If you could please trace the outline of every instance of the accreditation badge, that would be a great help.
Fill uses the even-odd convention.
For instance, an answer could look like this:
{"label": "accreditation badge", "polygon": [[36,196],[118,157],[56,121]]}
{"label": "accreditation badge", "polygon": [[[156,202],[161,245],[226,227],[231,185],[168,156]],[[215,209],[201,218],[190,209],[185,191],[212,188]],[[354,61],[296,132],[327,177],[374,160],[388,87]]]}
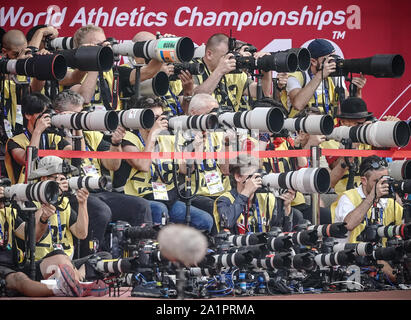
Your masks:
{"label": "accreditation badge", "polygon": [[88,176],[99,176],[97,168],[93,165],[95,164],[90,164],[82,167],[83,170],[85,175]]}
{"label": "accreditation badge", "polygon": [[169,201],[167,189],[165,184],[160,182],[152,182],[152,186],[153,192],[154,200],[162,200]]}
{"label": "accreditation badge", "polygon": [[17,124],[24,125],[23,122],[23,118],[21,105],[16,105],[16,119],[15,121]]}
{"label": "accreditation badge", "polygon": [[221,178],[220,174],[216,171],[210,171],[212,172],[205,173],[205,178],[206,184],[208,188],[210,194],[215,194],[224,191],[224,189]]}
{"label": "accreditation badge", "polygon": [[13,136],[12,126],[11,126],[10,122],[6,119],[4,119],[4,129],[8,137],[8,138],[12,138]]}

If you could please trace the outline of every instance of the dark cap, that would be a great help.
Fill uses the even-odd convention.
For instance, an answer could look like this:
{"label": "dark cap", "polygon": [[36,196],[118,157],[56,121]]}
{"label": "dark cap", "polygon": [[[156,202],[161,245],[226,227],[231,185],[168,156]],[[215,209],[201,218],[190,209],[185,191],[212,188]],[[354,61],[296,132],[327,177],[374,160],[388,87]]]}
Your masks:
{"label": "dark cap", "polygon": [[330,54],[335,51],[335,50],[332,44],[328,41],[324,39],[315,39],[308,45],[307,49],[308,49],[310,53],[312,58],[316,59],[323,56]]}
{"label": "dark cap", "polygon": [[368,113],[366,102],[360,98],[356,97],[349,97],[342,101],[342,102],[340,106],[340,114],[337,114],[336,118],[345,119],[358,119],[367,118],[373,115],[373,113],[369,112]]}

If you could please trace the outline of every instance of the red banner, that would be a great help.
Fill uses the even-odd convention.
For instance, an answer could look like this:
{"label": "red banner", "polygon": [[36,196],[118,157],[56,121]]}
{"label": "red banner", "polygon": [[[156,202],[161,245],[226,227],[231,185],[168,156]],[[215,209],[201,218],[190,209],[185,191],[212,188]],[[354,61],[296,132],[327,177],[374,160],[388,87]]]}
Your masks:
{"label": "red banner", "polygon": [[79,27],[88,24],[98,25],[104,29],[107,37],[113,37],[119,40],[130,40],[139,31],[167,33],[189,37],[198,45],[204,43],[213,33],[222,32],[228,34],[231,29],[235,38],[254,44],[259,50],[274,51],[303,46],[310,40],[316,38],[330,39],[337,48],[337,52],[347,59],[369,57],[375,54],[401,54],[406,62],[405,74],[399,79],[384,79],[367,76],[367,82],[363,95],[370,111],[374,112],[377,117],[384,115],[394,115],[403,120],[411,119],[411,109],[407,108],[411,101],[411,84],[408,64],[411,60],[411,45],[410,40],[411,21],[409,17],[411,2],[407,0],[387,1],[380,0],[366,1],[326,1],[322,0],[314,1],[305,0],[285,1],[266,0],[254,1],[231,0],[219,1],[193,1],[181,0],[169,2],[154,0],[135,1],[125,0],[117,2],[107,1],[55,1],[39,1],[8,2],[0,7],[0,26],[6,30],[21,29],[26,33],[31,27],[40,24],[51,24],[59,29],[60,36],[72,36]]}

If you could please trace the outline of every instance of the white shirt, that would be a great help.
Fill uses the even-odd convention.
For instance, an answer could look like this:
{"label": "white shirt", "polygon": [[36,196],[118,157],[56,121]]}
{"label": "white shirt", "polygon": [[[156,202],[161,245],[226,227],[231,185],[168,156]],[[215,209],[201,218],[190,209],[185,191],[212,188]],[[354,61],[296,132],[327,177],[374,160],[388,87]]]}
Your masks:
{"label": "white shirt", "polygon": [[[346,216],[352,211],[356,208],[349,198],[345,194],[340,197],[340,198],[336,207],[335,212],[335,222],[343,222]],[[384,211],[387,206],[388,202],[388,198],[381,198],[377,204],[378,209],[379,208],[383,208]],[[363,191],[362,186],[361,184],[360,186],[356,188],[357,191],[362,199],[363,199],[367,198]],[[340,243],[346,243],[348,240],[350,236],[350,232],[349,230],[347,238],[343,239],[335,239]]]}

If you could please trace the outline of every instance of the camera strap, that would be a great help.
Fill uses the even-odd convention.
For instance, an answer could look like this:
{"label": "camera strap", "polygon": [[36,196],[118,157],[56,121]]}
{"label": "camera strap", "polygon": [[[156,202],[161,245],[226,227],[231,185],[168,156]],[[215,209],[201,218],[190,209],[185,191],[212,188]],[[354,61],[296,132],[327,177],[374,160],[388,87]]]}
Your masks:
{"label": "camera strap", "polygon": [[[183,111],[180,103],[178,99],[169,86],[169,91],[171,94],[176,103],[177,109],[178,114],[180,115],[184,115],[184,111]],[[170,105],[166,99],[167,103],[172,110],[173,112],[174,114],[175,109]],[[173,110],[174,109],[174,112]]]}
{"label": "camera strap", "polygon": [[[328,80],[322,77],[322,81],[323,95],[323,103],[325,111],[325,115],[329,113],[329,95]],[[314,93],[315,105],[318,109],[319,105],[317,92],[317,88]],[[314,76],[311,71],[312,70],[308,70],[309,75],[311,80],[312,80]]]}
{"label": "camera strap", "polygon": [[[58,209],[56,209],[57,218],[58,226],[58,239],[56,238],[57,242],[56,240],[57,243],[61,242],[62,238],[62,228],[61,221],[60,210]],[[54,241],[53,236],[51,224],[49,220],[48,221],[48,227],[52,241]]]}
{"label": "camera strap", "polygon": [[112,98],[109,87],[105,79],[102,71],[99,71],[99,83],[100,99],[102,100],[104,107],[105,105],[106,110],[111,110],[112,108],[111,104],[110,106],[110,101],[112,101]]}
{"label": "camera strap", "polygon": [[113,78],[112,97],[112,109],[115,110],[117,109],[118,101],[119,82],[119,73],[117,64],[115,64],[113,68]]}
{"label": "camera strap", "polygon": [[[255,197],[255,205],[257,213],[257,220],[258,228],[258,232],[262,232],[263,231],[262,226],[263,222],[262,224],[262,219],[260,210],[258,200],[256,194]],[[269,201],[268,197],[267,199],[267,203]]]}

